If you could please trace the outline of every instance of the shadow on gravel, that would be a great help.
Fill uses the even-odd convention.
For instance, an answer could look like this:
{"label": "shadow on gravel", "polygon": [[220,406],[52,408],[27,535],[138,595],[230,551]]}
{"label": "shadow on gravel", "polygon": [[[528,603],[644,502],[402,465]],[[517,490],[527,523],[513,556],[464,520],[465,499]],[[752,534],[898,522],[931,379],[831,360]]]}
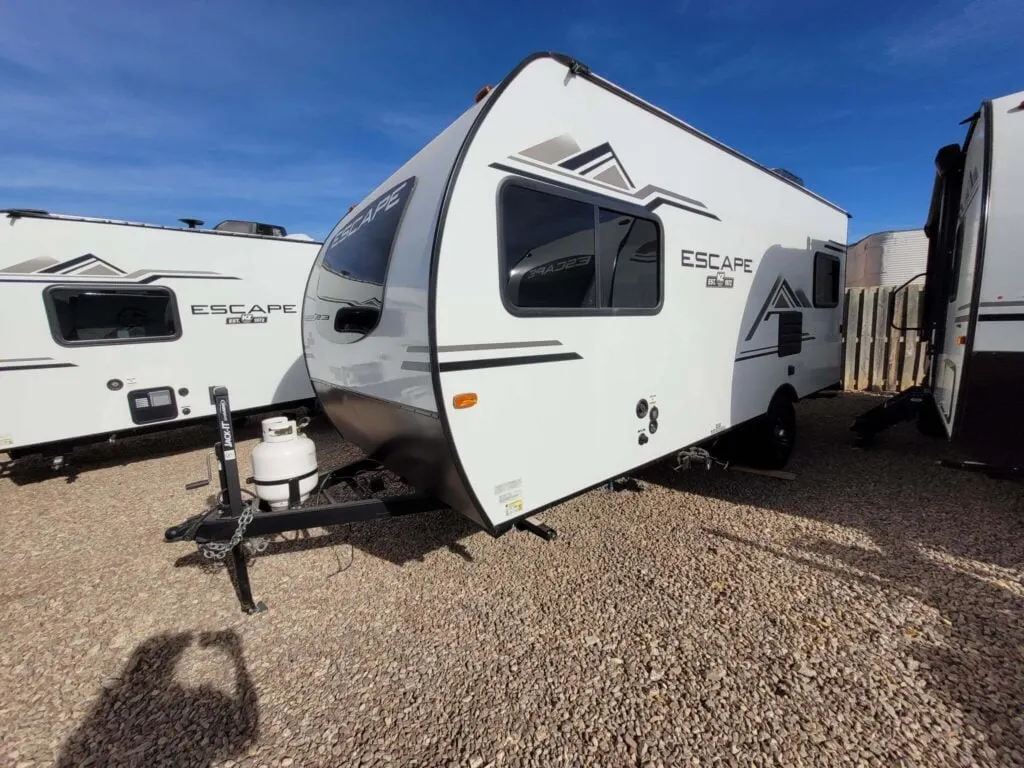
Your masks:
{"label": "shadow on gravel", "polygon": [[870,537],[880,551],[859,548],[814,535],[800,536],[783,546],[721,530],[706,529],[709,534],[840,578],[891,592],[894,600],[907,596],[940,611],[950,629],[940,638],[922,637],[915,627],[902,628],[933,693],[964,714],[965,723],[983,735],[1005,764],[1024,764],[1024,655],[1024,589],[1019,578],[1024,562],[1024,498],[1021,486],[936,466],[936,459],[951,454],[944,443],[920,436],[910,424],[884,432],[878,447],[865,452],[850,448],[848,427],[853,417],[871,405],[870,399],[845,396],[827,405],[801,405],[797,452],[789,468],[798,475],[795,483],[727,472],[675,474],[659,465],[640,475],[646,480],[687,492],[858,530]]}
{"label": "shadow on gravel", "polygon": [[[240,637],[233,631],[197,634],[188,633],[157,635],[137,647],[118,680],[101,694],[87,717],[65,743],[56,765],[60,768],[88,765],[102,766],[113,765],[138,766],[165,765],[205,766],[241,756],[257,738],[259,727],[259,704],[245,665]],[[192,648],[214,654],[213,662],[217,678],[233,678],[232,693],[204,679],[196,685],[184,685],[176,679],[189,671],[178,669],[186,652]]]}

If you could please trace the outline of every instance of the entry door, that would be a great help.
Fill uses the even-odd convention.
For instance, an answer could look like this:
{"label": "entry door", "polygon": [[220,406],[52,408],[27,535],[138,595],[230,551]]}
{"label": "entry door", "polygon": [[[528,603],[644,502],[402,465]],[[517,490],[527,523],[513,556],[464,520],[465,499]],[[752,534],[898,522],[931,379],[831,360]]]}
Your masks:
{"label": "entry door", "polygon": [[955,415],[962,382],[962,373],[969,330],[976,273],[982,206],[981,183],[982,141],[973,141],[968,151],[950,271],[950,294],[946,310],[946,319],[942,346],[937,359],[933,386],[938,409],[950,436],[955,428]]}

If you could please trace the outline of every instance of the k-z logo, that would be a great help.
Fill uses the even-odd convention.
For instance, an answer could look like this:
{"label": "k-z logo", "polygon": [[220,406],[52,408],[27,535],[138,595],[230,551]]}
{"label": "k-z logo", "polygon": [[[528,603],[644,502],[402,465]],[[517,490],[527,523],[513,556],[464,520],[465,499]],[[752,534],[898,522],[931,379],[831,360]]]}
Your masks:
{"label": "k-z logo", "polygon": [[724,272],[720,272],[713,276],[708,276],[706,279],[706,287],[713,288],[732,288],[734,285],[734,278],[726,276]]}

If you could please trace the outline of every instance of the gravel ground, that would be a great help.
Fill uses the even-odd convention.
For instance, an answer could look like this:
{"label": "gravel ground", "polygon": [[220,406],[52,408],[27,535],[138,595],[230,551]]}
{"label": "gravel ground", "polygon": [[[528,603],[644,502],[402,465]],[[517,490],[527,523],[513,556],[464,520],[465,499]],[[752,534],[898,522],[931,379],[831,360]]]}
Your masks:
{"label": "gravel ground", "polygon": [[[162,531],[200,508],[206,491],[185,492],[183,482],[201,476],[212,432],[201,428],[81,452],[74,482],[29,471],[0,478],[0,766],[540,766],[829,765],[1024,765],[1024,529],[1020,486],[934,466],[943,449],[906,425],[891,430],[871,453],[850,449],[848,424],[871,400],[850,395],[801,405],[792,483],[736,472],[644,472],[636,490],[590,493],[541,516],[561,534],[551,544],[521,532],[495,540],[444,512],[277,541],[250,565],[254,588],[270,611],[254,618],[240,614],[224,569],[204,565],[191,544],[163,544]],[[316,429],[323,466],[351,451],[325,428]],[[246,463],[257,432],[251,427],[242,446]]]}

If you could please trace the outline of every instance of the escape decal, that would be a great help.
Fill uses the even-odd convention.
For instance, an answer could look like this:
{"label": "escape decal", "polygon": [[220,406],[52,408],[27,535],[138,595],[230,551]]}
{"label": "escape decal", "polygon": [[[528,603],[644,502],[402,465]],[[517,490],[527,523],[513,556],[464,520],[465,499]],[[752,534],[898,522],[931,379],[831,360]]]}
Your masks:
{"label": "escape decal", "polygon": [[231,325],[254,324],[263,324],[268,322],[269,316],[276,313],[289,314],[297,314],[297,305],[293,304],[243,304],[194,304],[190,306],[191,315],[215,315],[226,316],[225,323]]}

